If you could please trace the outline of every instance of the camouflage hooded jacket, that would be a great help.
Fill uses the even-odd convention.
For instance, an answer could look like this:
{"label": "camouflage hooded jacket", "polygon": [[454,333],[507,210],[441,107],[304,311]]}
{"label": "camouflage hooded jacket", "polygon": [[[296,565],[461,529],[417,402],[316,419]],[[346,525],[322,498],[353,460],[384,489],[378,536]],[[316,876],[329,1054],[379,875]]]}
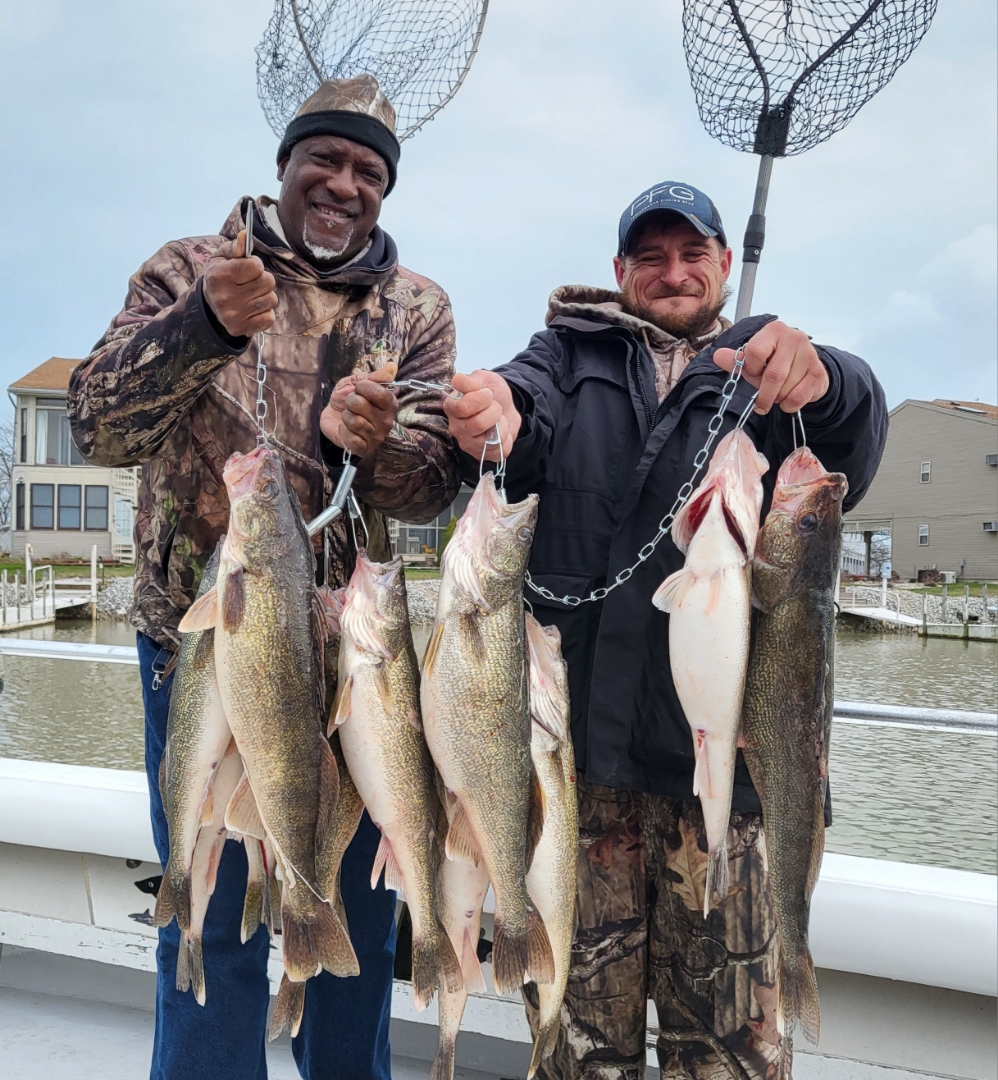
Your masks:
{"label": "camouflage hooded jacket", "polygon": [[[228,337],[204,303],[201,277],[209,257],[243,228],[246,199],[241,200],[217,235],[169,242],[132,276],[124,307],[71,379],[68,408],[74,439],[85,458],[106,466],[142,465],[135,533],[137,560],[133,624],[163,644],[178,643],[177,623],[195,596],[203,568],[227,525],[229,507],[221,470],[232,451],[246,452],[256,444],[256,343]],[[297,256],[265,221],[276,221],[272,199],[256,199],[255,252],[277,279],[276,323],[263,339],[268,421],[308,520],[327,504],[343,453],[320,434],[319,417],[338,378],[396,361],[400,377],[445,382],[453,375],[456,336],[448,297],[436,284],[399,266],[394,241],[378,227],[365,254],[347,266],[324,274]],[[403,391],[396,428],[355,480],[354,489],[366,505],[372,557],[389,557],[383,513],[415,524],[429,522],[452,502],[460,485],[455,453],[437,393]],[[343,519],[332,528],[328,578],[334,587],[346,583],[354,560]]]}

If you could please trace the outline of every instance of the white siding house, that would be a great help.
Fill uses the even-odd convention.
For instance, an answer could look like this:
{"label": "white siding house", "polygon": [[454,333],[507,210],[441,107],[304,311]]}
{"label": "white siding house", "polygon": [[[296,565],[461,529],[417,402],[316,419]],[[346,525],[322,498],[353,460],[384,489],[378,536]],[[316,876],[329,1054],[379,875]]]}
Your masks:
{"label": "white siding house", "polygon": [[70,375],[78,360],[52,357],[7,388],[15,404],[15,463],[13,471],[12,526],[11,547],[14,558],[24,557],[25,545],[30,543],[36,560],[66,555],[76,558],[88,558],[95,544],[102,559],[129,562],[136,560],[133,533],[137,492],[137,469],[102,468],[85,463],[72,440],[65,408]]}

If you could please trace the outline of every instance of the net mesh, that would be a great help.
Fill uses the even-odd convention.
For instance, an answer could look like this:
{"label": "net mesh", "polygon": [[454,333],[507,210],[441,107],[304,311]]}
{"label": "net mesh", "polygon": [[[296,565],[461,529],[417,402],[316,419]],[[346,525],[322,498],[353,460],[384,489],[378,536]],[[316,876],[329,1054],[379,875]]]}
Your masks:
{"label": "net mesh", "polygon": [[777,156],[792,156],[810,149],[844,127],[870,98],[887,84],[924,36],[935,13],[938,0],[683,0],[684,49],[700,117],[709,134],[736,149]]}
{"label": "net mesh", "polygon": [[280,136],[301,104],[325,79],[355,76],[364,73],[375,76],[397,113],[399,140],[409,137],[448,102],[460,86],[475,55],[489,0],[279,0],[256,52],[258,93],[269,125]]}

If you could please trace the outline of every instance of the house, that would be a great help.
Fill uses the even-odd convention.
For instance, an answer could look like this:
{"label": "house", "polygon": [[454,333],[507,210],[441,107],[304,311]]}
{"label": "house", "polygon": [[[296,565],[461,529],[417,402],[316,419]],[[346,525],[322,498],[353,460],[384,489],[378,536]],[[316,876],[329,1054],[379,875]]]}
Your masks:
{"label": "house", "polygon": [[394,554],[408,555],[439,554],[445,529],[453,518],[459,518],[466,510],[474,489],[463,483],[454,502],[431,522],[425,525],[410,525],[390,518],[388,522],[389,540]]}
{"label": "house", "polygon": [[846,531],[870,538],[878,532],[890,531],[892,569],[903,579],[916,579],[920,570],[952,572],[958,580],[998,581],[998,407],[977,402],[906,400],[892,410],[886,447],[877,475],[861,503],[846,516]]}
{"label": "house", "polygon": [[71,437],[66,408],[70,374],[80,360],[53,357],[10,385],[8,392],[15,405],[11,554],[21,559],[29,542],[36,560],[61,556],[89,559],[94,544],[101,559],[135,563],[135,547],[132,533],[137,501],[138,472],[137,468],[105,468],[85,463]]}

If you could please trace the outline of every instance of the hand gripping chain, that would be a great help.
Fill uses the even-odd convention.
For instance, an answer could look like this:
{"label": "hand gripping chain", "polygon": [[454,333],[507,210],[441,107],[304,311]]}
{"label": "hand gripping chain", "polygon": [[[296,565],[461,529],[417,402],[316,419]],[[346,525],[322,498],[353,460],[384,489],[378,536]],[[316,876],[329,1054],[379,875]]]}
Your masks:
{"label": "hand gripping chain", "polygon": [[[721,401],[717,411],[708,424],[708,437],[703,447],[694,458],[694,470],[688,481],[681,487],[671,508],[660,522],[655,536],[639,550],[636,562],[619,572],[611,585],[594,589],[588,596],[580,597],[569,595],[558,597],[550,590],[534,583],[528,570],[525,579],[526,585],[537,594],[549,601],[576,607],[583,603],[601,601],[612,591],[631,578],[635,570],[653,554],[661,541],[669,532],[675,518],[691,497],[696,481],[709,459],[710,451],[722,426],[724,414],[734,395],[740,380],[744,363],[744,352],[738,349],[733,369],[723,388]],[[754,395],[738,421],[738,428],[743,427],[748,418],[757,395]]]}

